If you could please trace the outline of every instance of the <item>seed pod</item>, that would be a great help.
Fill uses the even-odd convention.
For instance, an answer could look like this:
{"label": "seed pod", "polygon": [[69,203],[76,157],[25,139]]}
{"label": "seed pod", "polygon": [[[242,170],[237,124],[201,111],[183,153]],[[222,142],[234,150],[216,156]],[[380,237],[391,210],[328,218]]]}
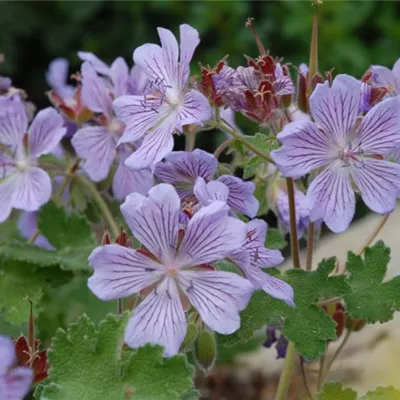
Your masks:
{"label": "seed pod", "polygon": [[194,355],[196,360],[199,367],[204,373],[208,373],[212,368],[216,360],[217,350],[215,338],[214,333],[207,329],[203,329],[199,334],[195,343],[194,351]]}

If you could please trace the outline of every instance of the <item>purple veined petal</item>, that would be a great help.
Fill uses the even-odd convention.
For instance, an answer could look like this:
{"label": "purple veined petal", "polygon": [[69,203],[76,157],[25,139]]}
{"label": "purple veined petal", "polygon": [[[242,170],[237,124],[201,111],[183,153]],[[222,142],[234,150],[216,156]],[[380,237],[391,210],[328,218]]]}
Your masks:
{"label": "purple veined petal", "polygon": [[370,102],[371,98],[372,86],[369,84],[362,82],[361,85],[361,95],[359,109],[359,113],[366,112],[370,110],[371,108]]}
{"label": "purple veined petal", "polygon": [[175,187],[181,199],[193,194],[193,189],[194,183],[197,177],[201,177],[208,181],[213,177],[217,170],[218,166],[218,162],[214,155],[199,149],[196,149],[192,152],[176,151],[171,153],[165,157],[165,162],[158,163],[155,168],[155,175],[157,179],[163,182],[173,184]]}
{"label": "purple veined petal", "polygon": [[125,124],[125,129],[119,143],[134,142],[142,138],[149,130],[155,126],[161,118],[165,115],[165,111],[161,108],[159,99],[146,97],[141,95],[140,96],[126,95],[118,98],[113,102],[113,106],[117,119]]}
{"label": "purple veined petal", "polygon": [[84,103],[91,111],[104,114],[107,118],[111,118],[112,114],[112,102],[113,100],[108,88],[105,79],[98,76],[96,70],[90,62],[84,62],[81,67],[82,81],[82,98]]}
{"label": "purple veined petal", "polygon": [[129,167],[138,170],[151,167],[172,151],[174,146],[173,134],[175,130],[177,117],[174,111],[164,119],[158,127],[146,134],[142,143],[138,148],[124,163]]}
{"label": "purple veined petal", "polygon": [[49,86],[57,91],[59,88],[63,88],[66,85],[68,77],[68,73],[69,63],[67,59],[61,58],[57,58],[50,62],[48,71],[46,73],[46,79]]}
{"label": "purple veined petal", "polygon": [[180,89],[178,74],[179,72],[179,66],[178,62],[179,56],[179,52],[178,43],[174,35],[170,30],[158,27],[157,30],[160,39],[163,58],[163,68],[165,68],[166,74],[166,79],[165,83],[169,86],[175,91]]}
{"label": "purple veined petal", "polygon": [[131,69],[129,78],[128,79],[128,94],[131,95],[141,95],[145,93],[147,86],[149,82],[147,75],[145,73],[139,65],[134,65]]}
{"label": "purple veined petal", "polygon": [[395,63],[392,70],[396,84],[396,88],[391,88],[394,89],[394,93],[395,95],[399,95],[400,93],[400,57]]}
{"label": "purple veined petal", "polygon": [[131,347],[135,349],[147,343],[163,345],[165,349],[164,356],[169,357],[177,354],[186,334],[187,329],[187,325],[184,312],[176,285],[174,280],[166,278],[159,286],[152,291],[134,311],[132,318],[128,322],[125,332],[125,342]]}
{"label": "purple veined petal", "polygon": [[181,271],[178,276],[178,280],[183,290],[187,296],[191,304],[196,308],[205,324],[215,331],[222,334],[230,334],[236,331],[240,326],[240,319],[239,312],[246,308],[254,289],[250,282],[236,274],[222,271]]}
{"label": "purple veined petal", "polygon": [[294,293],[293,289],[290,285],[283,281],[264,272],[259,268],[254,266],[250,266],[246,268],[245,267],[244,271],[246,278],[253,284],[256,289],[261,289],[271,296],[277,299],[285,301],[289,306],[294,306]]}
{"label": "purple veined petal", "polygon": [[28,131],[29,137],[29,143],[30,155],[36,158],[44,154],[52,152],[60,142],[66,132],[66,128],[63,127],[64,121],[60,114],[52,107],[48,107],[37,114],[32,123]]}
{"label": "purple veined petal", "polygon": [[28,125],[26,112],[23,104],[20,100],[16,100],[4,97],[0,97],[0,143],[10,146],[14,149],[19,148],[22,144],[23,135],[25,134]]}
{"label": "purple veined petal", "polygon": [[396,81],[396,79],[393,71],[388,68],[384,66],[373,65],[372,67],[371,65],[371,70],[373,74],[374,83],[378,85],[379,85],[392,88],[393,92],[393,94],[400,94],[400,86]]}
{"label": "purple veined petal", "polygon": [[6,374],[3,384],[0,380],[0,390],[2,395],[2,399],[11,400],[22,400],[28,393],[31,387],[32,382],[33,378],[33,372],[30,368],[26,367],[17,367],[8,372],[7,376]]}
{"label": "purple veined petal", "polygon": [[199,201],[205,206],[210,205],[213,201],[218,200],[225,202],[227,201],[229,194],[229,190],[227,186],[221,182],[217,181],[211,181],[207,184],[202,177],[197,177],[194,188],[194,193],[198,201]]}
{"label": "purple veined petal", "polygon": [[215,201],[213,203],[200,209],[189,221],[181,247],[177,256],[177,262],[181,267],[199,265],[205,263],[210,263],[224,258],[235,250],[241,247],[245,241],[246,232],[244,223],[236,218],[228,217],[228,213],[229,209],[225,202]]}
{"label": "purple veined petal", "polygon": [[367,154],[388,154],[396,146],[400,146],[400,106],[398,98],[387,98],[372,108],[363,119],[360,125],[355,139],[353,145],[355,147],[359,147]]}
{"label": "purple veined petal", "polygon": [[51,196],[52,188],[50,177],[43,169],[37,167],[33,167],[23,171],[13,172],[6,180],[11,180],[13,187],[14,195],[12,200],[14,208],[21,209],[27,211],[37,211],[41,206],[49,201]]}
{"label": "purple veined petal", "polygon": [[16,360],[14,346],[12,340],[7,337],[3,336],[0,335],[0,376],[4,376],[7,372],[14,364]]}
{"label": "purple veined petal", "polygon": [[[37,231],[38,225],[37,226],[38,212],[22,212],[18,220],[17,226],[19,231],[22,236],[28,239]],[[34,242],[36,246],[50,250],[54,250],[54,248],[48,241],[45,236],[40,234]]]}
{"label": "purple veined petal", "polygon": [[8,176],[0,181],[0,223],[6,221],[9,216],[11,212],[13,206],[13,202],[15,195],[15,181],[13,178],[13,171]]}
{"label": "purple veined petal", "polygon": [[348,140],[348,136],[354,129],[359,109],[361,90],[361,82],[354,78],[348,75],[342,74],[335,77],[331,89],[327,81],[323,84],[317,85],[309,100],[311,111],[317,125],[322,128],[327,136],[341,147],[346,145]]}
{"label": "purple veined petal", "polygon": [[289,76],[284,75],[275,80],[274,85],[274,89],[275,95],[280,96],[292,94],[295,92],[295,87],[293,82]]}
{"label": "purple veined petal", "polygon": [[178,229],[180,209],[180,200],[173,186],[166,184],[160,184],[155,186],[150,190],[147,198],[137,193],[129,194],[120,208],[123,215],[135,237],[152,253],[161,260],[167,262],[171,262],[174,258],[178,237]]}
{"label": "purple veined petal", "polygon": [[308,120],[298,120],[286,125],[281,133],[276,137],[281,141],[282,147],[271,152],[271,156],[280,169],[284,176],[296,178],[303,176],[312,170],[328,164],[335,155],[335,149],[331,139],[318,128],[315,123]]}
{"label": "purple veined petal", "polygon": [[400,165],[382,160],[368,159],[366,158],[359,164],[352,165],[351,172],[354,180],[360,191],[362,199],[370,209],[378,213],[384,214],[392,212],[396,206],[396,198],[400,188]]}
{"label": "purple veined petal", "polygon": [[307,196],[310,208],[310,220],[315,221],[323,219],[329,229],[336,233],[345,231],[348,227],[355,213],[355,196],[351,184],[349,169],[338,164],[334,164],[328,167],[313,180],[307,192]]}
{"label": "purple veined petal", "polygon": [[180,69],[180,73],[181,87],[184,87],[189,77],[189,65],[192,58],[195,50],[200,42],[199,34],[197,30],[187,24],[181,24],[180,27],[180,63],[179,67]]}
{"label": "purple veined petal", "polygon": [[72,138],[71,142],[78,156],[84,160],[83,168],[92,180],[97,182],[105,179],[108,175],[116,154],[116,145],[115,140],[107,128],[100,126],[88,126],[78,130]]}
{"label": "purple veined petal", "polygon": [[236,73],[234,77],[234,86],[238,86],[238,89],[249,90],[254,91],[258,90],[260,81],[259,76],[256,70],[252,67],[244,67],[240,66],[236,68]]}
{"label": "purple veined petal", "polygon": [[119,57],[112,63],[110,71],[111,73],[111,77],[114,87],[114,94],[116,98],[121,96],[127,94],[128,90],[128,86],[129,72],[128,66],[126,62],[122,57]]}
{"label": "purple veined petal", "polygon": [[88,287],[96,296],[102,300],[109,300],[127,297],[137,293],[141,290],[155,283],[165,275],[166,269],[163,265],[159,264],[137,251],[117,244],[111,244],[95,248],[89,257],[89,264],[95,271],[88,281]]}
{"label": "purple veined petal", "polygon": [[179,119],[177,125],[177,129],[182,130],[184,125],[194,124],[198,125],[202,125],[204,121],[210,120],[211,116],[211,108],[208,100],[203,94],[196,90],[191,90],[185,94],[184,101],[179,111]]}
{"label": "purple veined petal", "polygon": [[118,200],[124,200],[127,195],[134,192],[139,193],[143,195],[147,195],[149,190],[153,187],[154,182],[153,175],[150,169],[132,170],[125,165],[125,161],[129,154],[128,151],[120,150],[119,155],[119,161],[117,169],[114,176],[112,185],[114,196]]}
{"label": "purple veined petal", "polygon": [[[225,121],[229,123],[228,124],[235,128],[236,130],[242,134],[243,134],[241,130],[237,124],[236,125],[235,115],[236,113],[229,107],[220,107],[220,118]],[[229,137],[231,137],[231,135],[227,134],[225,134]]]}
{"label": "purple veined petal", "polygon": [[88,52],[78,51],[78,56],[81,60],[85,62],[89,62],[93,67],[97,73],[108,76],[111,75],[111,71],[109,66],[98,58],[94,53]]}
{"label": "purple veined petal", "polygon": [[259,207],[259,203],[255,196],[254,197],[255,184],[252,182],[243,181],[242,179],[229,175],[223,175],[218,178],[219,183],[220,181],[227,186],[229,190],[229,194],[227,199],[227,203],[231,208],[251,217],[249,218],[254,218],[256,215]]}

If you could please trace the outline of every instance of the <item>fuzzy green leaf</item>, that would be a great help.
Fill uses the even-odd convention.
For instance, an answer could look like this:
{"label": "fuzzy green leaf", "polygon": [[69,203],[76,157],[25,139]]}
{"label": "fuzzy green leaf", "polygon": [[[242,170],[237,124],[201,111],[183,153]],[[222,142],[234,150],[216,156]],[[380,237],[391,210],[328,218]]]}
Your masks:
{"label": "fuzzy green leaf", "polygon": [[49,379],[42,387],[40,400],[67,400],[71,399],[88,400],[106,399],[121,400],[151,400],[155,399],[168,400],[179,400],[183,397],[188,395],[193,388],[193,367],[187,364],[185,355],[179,355],[163,360],[163,347],[148,345],[140,348],[136,351],[124,347],[123,336],[125,326],[129,317],[129,312],[119,317],[110,314],[99,324],[98,328],[84,315],[66,331],[59,329],[54,339],[52,348],[48,354],[50,365]]}
{"label": "fuzzy green leaf", "polygon": [[387,269],[390,258],[390,249],[380,241],[372,247],[366,249],[364,258],[349,251],[347,263],[347,270],[349,274],[349,283],[352,290],[344,297],[348,314],[355,319],[367,320],[369,323],[384,322],[391,320],[395,310],[400,310],[400,301],[399,297],[400,289],[400,277],[398,276],[387,282],[383,282]]}
{"label": "fuzzy green leaf", "polygon": [[400,400],[400,391],[397,389],[393,387],[389,387],[381,388],[383,387],[379,387],[373,391],[369,391],[366,395],[360,398],[360,400]]}
{"label": "fuzzy green leaf", "polygon": [[297,351],[307,359],[312,360],[318,359],[325,350],[326,341],[336,339],[335,323],[322,309],[315,305],[318,300],[345,295],[349,290],[345,276],[328,276],[334,270],[336,263],[336,258],[329,258],[322,261],[316,271],[307,271],[296,269],[288,270],[286,274],[279,277],[292,285],[295,295],[294,300],[297,306],[291,307],[283,302],[273,298],[262,291],[257,291],[253,296],[248,306],[241,314],[241,328],[233,334],[228,336],[220,336],[218,341],[226,346],[232,346],[248,340],[253,337],[254,332],[266,325],[284,317],[283,333],[287,339],[295,344]]}
{"label": "fuzzy green leaf", "polygon": [[317,396],[317,400],[357,400],[357,393],[353,390],[348,388],[344,388],[341,382],[332,382],[324,385],[323,389]]}
{"label": "fuzzy green leaf", "polygon": [[288,244],[288,243],[285,238],[285,234],[280,231],[279,229],[269,228],[267,232],[265,246],[271,249],[277,249],[281,250],[285,248]]}

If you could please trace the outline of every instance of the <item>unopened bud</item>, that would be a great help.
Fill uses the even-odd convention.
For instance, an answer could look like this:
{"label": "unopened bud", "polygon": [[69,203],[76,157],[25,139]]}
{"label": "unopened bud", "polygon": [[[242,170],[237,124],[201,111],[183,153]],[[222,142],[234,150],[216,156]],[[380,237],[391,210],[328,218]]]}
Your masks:
{"label": "unopened bud", "polygon": [[116,243],[124,247],[130,247],[130,241],[128,236],[126,232],[122,230],[118,237],[116,239]]}
{"label": "unopened bud", "polygon": [[111,244],[111,240],[110,235],[108,231],[105,231],[103,235],[102,242],[103,245],[106,245]]}
{"label": "unopened bud", "polygon": [[340,303],[332,303],[327,305],[323,306],[323,308],[332,318],[336,323],[336,339],[338,339],[342,334],[346,324],[346,319],[345,310],[344,306]]}
{"label": "unopened bud", "polygon": [[217,352],[217,348],[214,333],[207,329],[203,329],[198,335],[194,348],[194,353],[197,363],[199,367],[203,372],[208,373],[212,368],[216,360]]}
{"label": "unopened bud", "polygon": [[183,351],[187,349],[193,344],[196,339],[198,335],[198,331],[197,324],[193,322],[189,322],[187,326],[187,330],[186,335],[183,342],[182,343],[179,351]]}
{"label": "unopened bud", "polygon": [[346,324],[346,328],[353,331],[357,332],[364,328],[364,327],[366,324],[367,323],[366,320],[362,320],[354,319],[348,316],[347,315]]}

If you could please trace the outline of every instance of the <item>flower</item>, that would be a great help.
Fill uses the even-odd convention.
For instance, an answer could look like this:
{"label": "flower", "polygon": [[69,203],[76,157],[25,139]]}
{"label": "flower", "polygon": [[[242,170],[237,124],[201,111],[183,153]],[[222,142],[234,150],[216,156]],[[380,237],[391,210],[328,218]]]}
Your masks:
{"label": "flower", "polygon": [[258,219],[254,219],[246,224],[246,240],[242,247],[231,255],[230,258],[236,265],[240,267],[246,276],[256,289],[261,289],[271,296],[283,300],[290,306],[294,306],[293,298],[294,294],[293,289],[289,284],[262,271],[261,268],[267,268],[276,266],[282,263],[283,259],[281,252],[277,250],[265,248],[264,245],[268,226],[265,221]]}
{"label": "flower", "polygon": [[[176,189],[179,195],[182,200],[190,201],[194,199],[194,194],[198,201],[205,200],[204,194],[201,200],[203,187],[206,183],[211,181],[217,170],[218,166],[218,160],[211,154],[196,148],[193,152],[176,151],[171,153],[165,157],[165,162],[161,162],[156,165],[154,173],[156,178],[162,182],[172,184]],[[256,215],[259,205],[258,201],[253,194],[255,189],[255,184],[230,175],[223,175],[216,179],[227,187],[227,204],[234,210],[245,214],[252,218]],[[197,191],[193,191],[196,183]],[[204,182],[196,179],[203,178]],[[209,202],[206,200],[204,204]]]}
{"label": "flower", "polygon": [[81,69],[82,77],[82,98],[91,111],[100,114],[95,125],[87,124],[76,132],[71,142],[78,156],[83,159],[83,168],[93,181],[101,181],[107,177],[114,162],[117,157],[118,166],[113,179],[113,188],[114,196],[119,200],[123,200],[128,193],[134,191],[146,194],[153,184],[153,177],[150,169],[143,169],[139,171],[134,171],[125,166],[125,161],[132,153],[134,149],[134,144],[130,145],[125,144],[117,147],[117,143],[124,130],[123,124],[115,118],[112,107],[112,102],[115,97],[127,91],[128,68],[123,59],[119,57],[112,65],[109,72],[113,79],[109,79],[99,75],[92,63],[88,61],[84,62]]}
{"label": "flower", "polygon": [[[35,233],[37,231],[38,225],[37,226],[38,212],[25,212],[21,213],[20,217],[19,217],[17,226],[19,231],[22,236],[28,239],[32,237]],[[39,234],[33,243],[37,246],[50,250],[54,250],[54,247],[48,242],[47,238],[43,235]]]}
{"label": "flower", "polygon": [[394,148],[400,144],[400,117],[397,99],[393,98],[387,99],[377,104],[361,119],[359,112],[361,89],[361,82],[348,75],[338,75],[333,82],[332,87],[326,82],[317,86],[310,98],[310,108],[315,121],[301,120],[288,124],[278,136],[283,147],[270,153],[284,176],[298,178],[314,170],[319,172],[306,192],[310,208],[310,221],[322,219],[333,232],[341,232],[347,229],[354,215],[355,209],[355,198],[352,183],[356,185],[364,202],[373,211],[384,214],[393,211],[396,205],[396,198],[400,185],[400,165],[384,160]]}
{"label": "flower", "polygon": [[13,342],[8,338],[0,335],[0,389],[1,399],[14,400],[22,400],[29,390],[33,379],[31,368],[21,367],[15,367],[17,361],[15,355]]}
{"label": "flower", "polygon": [[195,49],[200,41],[198,32],[189,25],[183,24],[180,28],[180,50],[178,47],[178,43],[171,31],[158,27],[158,33],[161,41],[162,47],[155,44],[145,44],[136,49],[133,56],[135,64],[139,66],[149,79],[149,83],[145,94],[140,96],[122,96],[114,101],[114,109],[118,119],[126,125],[125,131],[118,143],[134,142],[143,140],[137,151],[126,160],[126,164],[133,169],[140,169],[149,167],[159,161],[172,150],[174,145],[173,136],[174,132],[182,132],[183,126],[191,124],[200,125],[211,117],[211,109],[206,97],[198,91],[188,89],[189,75],[189,65]]}
{"label": "flower", "polygon": [[68,79],[68,70],[69,64],[67,59],[61,58],[56,58],[49,64],[49,68],[46,74],[46,78],[47,82],[52,89],[56,91],[58,95],[65,99],[70,99],[74,96],[75,88],[67,83]]}
{"label": "flower", "polygon": [[0,222],[6,220],[13,208],[22,209],[26,211],[36,211],[51,198],[52,186],[49,174],[38,166],[37,158],[44,154],[50,153],[59,143],[66,130],[63,126],[63,120],[56,110],[50,107],[43,110],[38,113],[27,131],[27,116],[21,100],[0,98],[0,193]]}
{"label": "flower", "polygon": [[180,220],[181,202],[177,193],[173,186],[166,184],[160,184],[150,189],[148,198],[136,193],[129,194],[120,209],[134,235],[146,249],[134,250],[114,244],[106,245],[95,249],[89,257],[89,263],[95,271],[88,284],[93,293],[102,300],[110,300],[130,296],[146,289],[151,292],[135,309],[126,329],[125,340],[130,347],[136,348],[146,343],[159,344],[165,346],[165,356],[172,356],[178,352],[185,336],[187,328],[184,311],[189,301],[200,315],[205,324],[219,333],[230,334],[237,330],[240,325],[239,312],[246,307],[254,287],[245,279],[234,273],[212,270],[208,264],[224,258],[242,245],[245,239],[245,225],[239,219],[228,217],[228,208],[224,202],[217,201],[199,210],[188,222],[183,231],[179,224]]}
{"label": "flower", "polygon": [[392,90],[389,93],[393,96],[400,95],[400,59],[398,59],[394,65],[392,70],[386,67],[382,66],[375,65],[371,66],[371,70],[373,75],[373,80],[376,85],[385,86]]}

